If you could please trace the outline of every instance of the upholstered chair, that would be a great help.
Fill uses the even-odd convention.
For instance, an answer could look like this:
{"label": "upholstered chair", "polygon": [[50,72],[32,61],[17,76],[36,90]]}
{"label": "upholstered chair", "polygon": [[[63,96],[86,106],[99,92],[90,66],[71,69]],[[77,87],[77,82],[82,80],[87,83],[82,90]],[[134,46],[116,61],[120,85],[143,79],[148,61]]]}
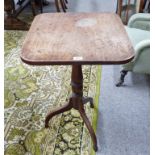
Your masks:
{"label": "upholstered chair", "polygon": [[120,86],[124,83],[124,79],[128,72],[129,71],[137,73],[150,74],[150,30],[150,14],[146,13],[140,13],[133,15],[129,20],[128,24],[125,28],[132,43],[135,51],[135,55],[134,59],[130,62],[126,64],[125,64],[121,67],[123,68],[120,73],[121,73],[120,78],[116,86]]}

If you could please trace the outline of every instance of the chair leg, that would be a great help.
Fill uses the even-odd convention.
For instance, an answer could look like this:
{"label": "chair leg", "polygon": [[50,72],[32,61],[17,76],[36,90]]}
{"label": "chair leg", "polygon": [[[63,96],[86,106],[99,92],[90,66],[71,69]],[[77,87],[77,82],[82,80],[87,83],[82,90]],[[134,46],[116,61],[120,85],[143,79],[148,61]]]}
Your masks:
{"label": "chair leg", "polygon": [[40,5],[39,3],[40,7],[40,12],[43,13],[43,0],[40,0]]}
{"label": "chair leg", "polygon": [[66,12],[66,10],[63,0],[60,0],[60,3],[63,11]]}
{"label": "chair leg", "polygon": [[66,4],[65,0],[63,0],[63,2],[65,9],[68,9]]}
{"label": "chair leg", "polygon": [[124,79],[128,71],[124,70],[123,70],[119,73],[121,73],[121,75],[119,80],[117,84],[115,85],[118,87],[119,87],[124,83]]}
{"label": "chair leg", "polygon": [[69,3],[67,2],[69,1],[65,0],[66,3]]}
{"label": "chair leg", "polygon": [[55,0],[55,4],[57,12],[61,12],[60,9],[59,4],[59,0]]}
{"label": "chair leg", "polygon": [[34,17],[36,15],[35,8],[36,10],[35,1],[33,0],[29,1],[31,2],[32,12]]}

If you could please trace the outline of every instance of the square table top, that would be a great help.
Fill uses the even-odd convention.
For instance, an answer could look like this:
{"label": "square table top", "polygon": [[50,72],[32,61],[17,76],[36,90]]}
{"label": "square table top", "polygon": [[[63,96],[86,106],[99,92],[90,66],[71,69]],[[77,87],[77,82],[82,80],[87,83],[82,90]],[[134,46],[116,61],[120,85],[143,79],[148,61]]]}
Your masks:
{"label": "square table top", "polygon": [[132,45],[125,30],[121,20],[119,16],[113,13],[45,13],[36,16],[27,35],[23,45],[21,55],[21,59],[25,62],[29,64],[36,65],[56,65],[89,64],[121,64],[129,62],[134,56],[134,50]]}

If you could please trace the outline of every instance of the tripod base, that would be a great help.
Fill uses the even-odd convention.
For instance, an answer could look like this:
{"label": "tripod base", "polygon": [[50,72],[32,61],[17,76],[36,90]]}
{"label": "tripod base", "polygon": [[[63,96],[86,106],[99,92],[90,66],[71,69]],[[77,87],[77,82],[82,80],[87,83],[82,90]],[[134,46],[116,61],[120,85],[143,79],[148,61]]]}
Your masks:
{"label": "tripod base", "polygon": [[49,126],[49,122],[52,117],[56,115],[72,109],[73,108],[79,111],[80,114],[83,120],[87,127],[93,142],[93,147],[96,152],[97,150],[97,141],[95,133],[88,118],[87,117],[84,108],[84,104],[88,103],[89,101],[91,108],[94,108],[93,99],[90,97],[83,97],[83,83],[82,70],[81,65],[73,65],[72,70],[72,81],[71,83],[72,87],[72,91],[73,93],[69,100],[69,102],[63,106],[57,109],[56,109],[52,112],[48,114],[45,120],[45,128],[48,128]]}
{"label": "tripod base", "polygon": [[57,109],[56,109],[47,115],[46,119],[45,120],[45,128],[48,128],[49,126],[49,122],[52,117],[56,115],[72,109],[73,108],[79,111],[80,114],[89,131],[90,134],[93,142],[94,143],[94,147],[93,145],[95,151],[97,151],[97,141],[95,133],[91,125],[89,120],[86,115],[84,108],[84,104],[88,103],[89,101],[90,103],[91,108],[94,108],[93,101],[93,99],[89,97],[87,98],[86,96],[85,98],[83,97],[82,99],[77,97],[71,97],[68,103],[61,107]]}

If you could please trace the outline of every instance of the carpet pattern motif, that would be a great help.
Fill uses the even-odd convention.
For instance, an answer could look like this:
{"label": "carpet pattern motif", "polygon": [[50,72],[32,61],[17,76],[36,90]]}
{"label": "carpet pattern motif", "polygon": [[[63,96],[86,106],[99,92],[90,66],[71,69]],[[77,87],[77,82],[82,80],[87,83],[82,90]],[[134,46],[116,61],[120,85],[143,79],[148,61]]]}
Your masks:
{"label": "carpet pattern motif", "polygon": [[[5,121],[5,155],[76,155],[90,155],[92,152],[92,148],[91,139],[87,129],[84,124],[78,112],[72,108],[72,110],[56,116],[50,121],[50,127],[47,129],[44,128],[44,122],[46,114],[56,107],[59,107],[66,102],[71,92],[70,83],[71,66],[32,66],[24,64],[20,59],[20,52],[23,41],[27,32],[21,31],[5,31],[5,76],[5,90],[4,88],[5,96],[5,111],[4,115]],[[99,83],[101,70],[100,66],[83,66],[84,80],[84,96],[89,96],[98,99],[99,93]],[[95,109],[90,108],[89,104],[85,106],[86,112],[88,117],[94,126],[96,126],[98,104],[95,100]]]}

